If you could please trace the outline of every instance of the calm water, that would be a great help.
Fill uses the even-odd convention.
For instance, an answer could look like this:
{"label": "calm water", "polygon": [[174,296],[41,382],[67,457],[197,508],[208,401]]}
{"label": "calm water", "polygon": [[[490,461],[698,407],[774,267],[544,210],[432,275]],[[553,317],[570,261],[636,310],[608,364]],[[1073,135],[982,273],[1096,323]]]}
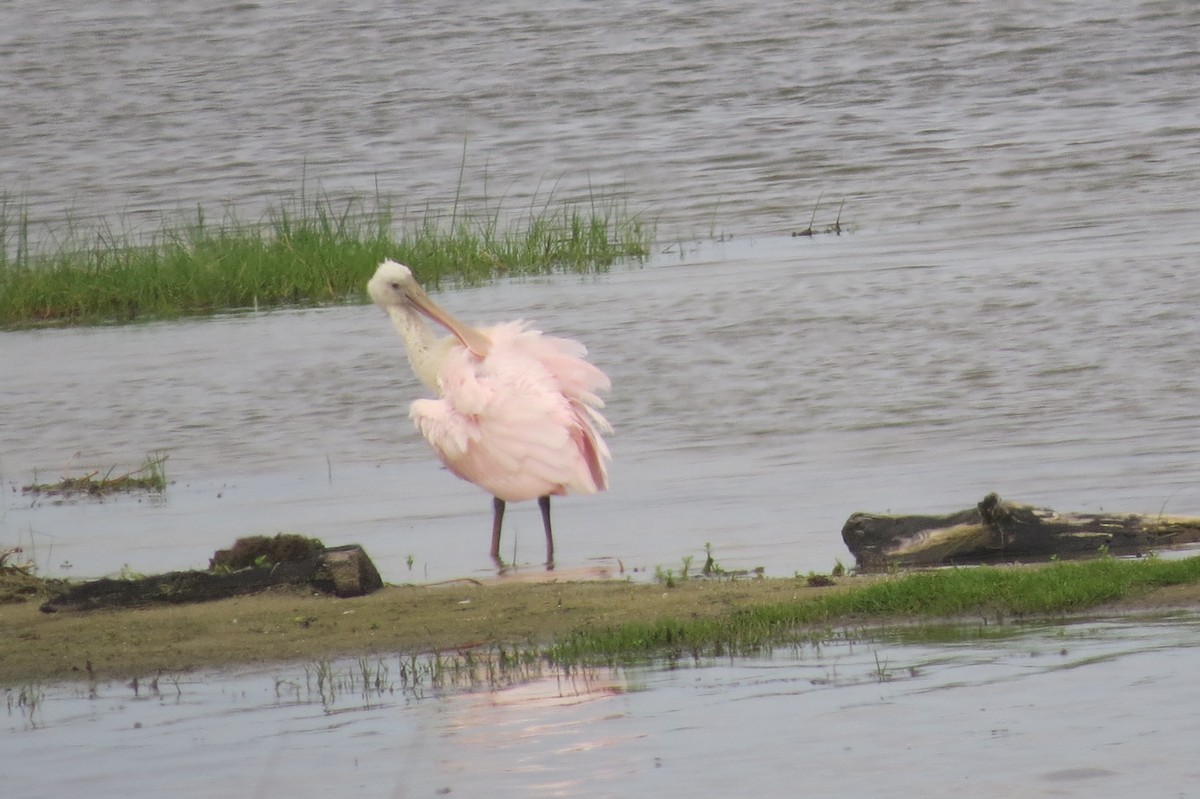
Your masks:
{"label": "calm water", "polygon": [[[966,508],[989,492],[1061,509],[1200,513],[1197,454],[1200,339],[1193,322],[1200,282],[1185,266],[1185,245],[1158,241],[1159,261],[1110,279],[1119,266],[1101,241],[1021,240],[989,257],[978,242],[957,244],[955,257],[912,236],[859,234],[810,242],[779,238],[741,240],[603,276],[507,284],[451,294],[444,301],[470,319],[512,319],[534,310],[544,328],[578,335],[614,381],[609,413],[617,429],[612,491],[597,497],[569,497],[558,503],[560,567],[672,568],[710,543],[726,568],[766,566],[771,574],[826,570],[843,558],[840,526],[853,511],[929,512]],[[32,545],[48,568],[84,575],[195,566],[236,535],[300,530],[333,543],[361,542],[391,581],[441,579],[488,572],[489,498],[440,469],[407,420],[407,403],[420,393],[386,318],[371,306],[134,327],[7,333],[0,366],[6,374],[5,537]],[[32,502],[15,489],[33,474],[58,475],[76,451],[68,473],[116,462],[135,466],[149,450],[168,450],[172,485],[163,504],[117,498],[101,504]],[[536,563],[543,553],[536,508],[516,506],[509,539],[518,560]]]}
{"label": "calm water", "polygon": [[[342,4],[336,13],[307,3],[52,3],[12,0],[0,8],[0,192],[29,210],[34,235],[63,234],[66,217],[149,230],[198,204],[251,218],[306,180],[334,193],[381,191],[403,209],[451,202],[466,148],[463,191],[518,212],[532,196],[620,192],[631,208],[658,222],[662,251],[648,262],[594,277],[509,282],[441,297],[467,320],[535,319],[544,329],[581,338],[613,380],[613,490],[601,496],[558,503],[559,566],[648,574],[712,547],[722,566],[789,574],[848,560],[838,530],[852,511],[938,512],[968,507],[988,492],[1057,508],[1200,514],[1200,270],[1200,117],[1200,6],[1187,2],[805,4],[775,2]],[[367,306],[116,328],[0,333],[0,544],[26,546],[49,573],[84,575],[194,567],[237,535],[293,530],[366,547],[390,582],[487,574],[488,497],[436,468],[405,416],[418,390],[384,316]],[[632,753],[646,725],[609,723],[603,706],[662,705],[650,728],[681,729],[661,768],[634,768],[634,786],[686,785],[667,760],[728,745],[710,729],[759,718],[745,744],[764,752],[758,773],[781,767],[799,729],[833,748],[919,723],[920,770],[879,756],[900,740],[845,756],[840,769],[805,768],[798,784],[840,778],[867,763],[886,762],[925,793],[959,794],[958,775],[927,768],[941,740],[961,760],[1000,767],[1035,741],[1061,743],[1073,708],[1057,704],[1064,672],[1081,706],[1110,707],[1100,664],[1083,669],[1097,681],[1070,683],[1070,672],[1033,668],[1020,681],[1048,710],[984,679],[941,700],[864,700],[844,722],[801,707],[794,718],[745,696],[754,664],[636,676],[644,691],[608,693],[578,709],[578,774],[626,773],[590,740],[605,726]],[[1125,746],[1194,733],[1171,699],[1197,664],[1187,628],[1149,627],[1146,654],[1116,658],[1130,686],[1148,679],[1163,695],[1089,723],[1079,764],[1038,766],[1016,783],[1021,793],[1073,793],[1095,768],[1116,771],[1101,787],[1148,772],[1106,765],[1104,730]],[[152,450],[170,452],[167,500],[35,504],[18,492],[24,482],[118,464],[134,468]],[[384,752],[358,761],[385,771],[391,795],[403,795],[396,756],[457,764],[463,736],[435,726],[492,693],[424,702],[401,737],[345,738],[339,758],[367,740]],[[230,723],[209,692],[254,693],[261,683],[219,680],[159,717],[205,740]],[[0,746],[56,750],[125,718],[102,709],[5,737]],[[974,702],[1049,725],[1046,736],[959,734]],[[506,545],[527,565],[541,558],[537,511],[514,507]],[[323,712],[275,718],[256,699],[238,707],[269,737],[272,723],[328,728]],[[274,794],[293,760],[282,743],[253,762]],[[819,200],[818,229],[840,216],[848,234],[793,239]],[[210,774],[205,757],[181,744],[171,774]],[[747,774],[734,760],[706,758],[707,770],[734,785]],[[772,681],[807,677],[791,660],[771,663]],[[486,714],[479,752],[511,723]],[[100,753],[78,761],[81,774],[113,767]],[[1183,780],[1164,754],[1144,769]],[[713,686],[700,702],[691,679]]]}
{"label": "calm water", "polygon": [[189,675],[157,686],[105,684],[48,690],[31,707],[9,694],[10,709],[0,722],[7,791],[29,799],[87,793],[127,796],[323,796],[332,788],[361,797],[501,796],[510,797],[767,795],[990,797],[1120,796],[1193,797],[1200,778],[1194,747],[1200,726],[1193,709],[1200,696],[1194,677],[1199,619],[1191,617],[993,630],[1000,638],[934,645],[864,638],[777,652],[771,657],[682,667],[533,675],[518,683],[439,692],[424,684],[414,691],[400,687],[400,658],[370,659],[365,690],[359,662],[332,663],[334,691],[317,681],[314,667],[285,666],[237,676]]}

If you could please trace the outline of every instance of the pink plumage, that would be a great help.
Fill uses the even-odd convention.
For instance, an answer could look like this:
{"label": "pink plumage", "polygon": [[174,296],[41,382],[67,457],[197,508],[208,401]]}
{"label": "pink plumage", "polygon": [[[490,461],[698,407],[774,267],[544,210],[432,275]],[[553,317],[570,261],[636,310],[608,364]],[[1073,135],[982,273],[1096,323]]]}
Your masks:
{"label": "pink plumage", "polygon": [[458,476],[476,484],[504,501],[521,501],[568,493],[592,494],[607,488],[606,462],[611,455],[601,435],[611,430],[597,409],[603,405],[596,392],[609,389],[610,383],[604,373],[584,359],[587,350],[576,341],[548,336],[522,322],[511,322],[480,330],[493,342],[488,355],[482,359],[460,344],[451,347],[438,373],[440,399],[421,399],[412,403],[410,416],[445,466]]}
{"label": "pink plumage", "polygon": [[[414,372],[439,398],[414,400],[409,416],[445,466],[457,476],[481,486],[495,497],[491,555],[499,564],[499,541],[505,502],[539,499],[547,542],[547,566],[553,566],[553,541],[550,520],[550,496],[568,493],[594,493],[607,489],[607,464],[611,455],[602,435],[612,430],[600,411],[604,404],[598,394],[611,388],[607,375],[586,360],[587,349],[577,341],[545,335],[522,320],[479,329],[462,324],[427,297],[406,267],[386,259],[367,286],[374,301],[387,312],[404,341]],[[429,318],[449,330],[453,337],[438,339],[421,317]]]}

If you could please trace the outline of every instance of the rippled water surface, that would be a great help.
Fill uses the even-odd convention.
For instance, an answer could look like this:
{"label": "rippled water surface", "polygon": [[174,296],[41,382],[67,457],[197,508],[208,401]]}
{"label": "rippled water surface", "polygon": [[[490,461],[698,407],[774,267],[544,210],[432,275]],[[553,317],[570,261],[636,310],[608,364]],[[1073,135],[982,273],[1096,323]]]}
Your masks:
{"label": "rippled water surface", "polygon": [[226,199],[251,209],[272,192],[294,190],[305,173],[331,189],[380,190],[415,208],[453,196],[465,142],[468,190],[513,198],[559,183],[560,193],[624,185],[638,207],[690,231],[719,227],[785,232],[806,219],[818,195],[847,203],[845,218],[863,227],[929,225],[932,240],[949,228],[959,235],[1098,227],[1149,233],[1195,221],[1195,174],[1200,138],[1194,103],[1200,83],[1200,8],[1187,0],[1011,3],[980,9],[971,4],[846,2],[508,2],[340,3],[336,10],[303,2],[174,2],[169,13],[147,0],[116,0],[87,4],[13,0],[0,9],[0,65],[6,109],[0,161],[5,187],[43,214],[143,213]]}
{"label": "rippled water surface", "polygon": [[[659,230],[656,256],[594,276],[518,281],[444,293],[443,304],[472,321],[533,318],[542,328],[581,339],[614,381],[608,412],[617,429],[611,492],[557,503],[559,566],[646,575],[711,546],[722,565],[791,575],[848,560],[838,530],[852,511],[939,512],[968,507],[988,492],[1061,509],[1200,514],[1200,269],[1200,6],[1190,2],[890,3],[606,2],[339,4],[108,1],[88,4],[11,1],[0,7],[0,193],[27,214],[35,243],[52,246],[71,220],[151,231],[199,203],[217,213],[228,202],[250,219],[306,181],[336,194],[381,192],[402,210],[447,207],[458,191],[517,212],[528,200],[617,194]],[[236,535],[293,530],[366,547],[390,582],[437,580],[487,572],[488,497],[438,469],[406,419],[417,388],[386,318],[368,305],[123,327],[0,333],[0,544],[26,546],[47,572],[80,576],[194,567]],[[538,769],[581,768],[537,782],[542,793],[623,793],[622,775],[664,794],[691,766],[725,786],[757,774],[765,785],[865,785],[870,775],[932,795],[962,795],[948,762],[968,762],[985,795],[1053,795],[1165,774],[1155,790],[1195,780],[1164,746],[1195,734],[1176,701],[1197,661],[1186,628],[1151,628],[1149,648],[1078,669],[1006,666],[1034,702],[982,678],[922,693],[923,677],[802,694],[793,717],[771,698],[812,677],[793,661],[635,675],[634,684],[552,709],[528,724],[567,725],[562,738],[536,738],[507,762],[495,740],[528,722],[503,715],[507,693],[473,693],[340,717],[303,703],[279,712],[268,698],[224,703],[220,697],[270,691],[256,677],[188,687],[179,705],[106,699],[0,741],[0,748],[57,752],[118,725],[120,758],[152,755],[133,739],[164,723],[214,745],[195,750],[177,733],[173,774],[201,771],[227,747],[230,712],[263,735],[262,758],[233,773],[277,796],[302,752],[338,741],[336,773],[379,775],[393,795],[426,795],[441,787],[477,785],[501,767],[521,775],[495,789],[516,795]],[[33,502],[18,489],[32,478],[139,464],[147,451],[170,453],[165,501]],[[514,507],[504,546],[530,569],[541,556],[537,511]],[[1013,779],[1004,766],[1072,739],[1071,762],[1040,762]],[[75,760],[119,786],[126,770],[106,754]],[[1114,706],[1110,679],[1157,694]],[[840,216],[842,235],[790,236],[811,223],[822,231]],[[894,655],[903,664],[942,657],[934,647]],[[733,721],[748,730],[744,742],[713,734]],[[407,767],[423,787],[409,791],[397,775]],[[860,649],[849,660],[860,673],[873,665]],[[1007,650],[979,645],[993,668]],[[826,753],[797,773],[793,756]],[[1136,768],[1109,755],[1144,753]],[[561,768],[538,758],[572,752]],[[580,773],[615,781],[579,786]],[[678,742],[653,753],[658,734]]]}

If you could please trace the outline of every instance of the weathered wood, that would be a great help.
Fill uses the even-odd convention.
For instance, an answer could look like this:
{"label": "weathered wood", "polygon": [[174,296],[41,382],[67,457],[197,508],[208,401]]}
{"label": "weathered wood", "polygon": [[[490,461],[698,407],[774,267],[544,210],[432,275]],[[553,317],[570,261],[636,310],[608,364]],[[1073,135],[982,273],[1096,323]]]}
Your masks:
{"label": "weathered wood", "polygon": [[921,566],[984,563],[1023,559],[1043,559],[1053,556],[1079,558],[1103,553],[1130,554],[1200,541],[1200,518],[1129,514],[1068,513],[1003,501],[993,492],[972,508],[940,516],[918,515],[899,516],[862,513],[851,514],[843,527],[841,536],[861,569],[867,570],[898,566]]}
{"label": "weathered wood", "polygon": [[321,565],[318,572],[310,583],[314,588],[341,598],[365,595],[383,587],[383,582],[374,564],[359,545],[348,545],[343,547],[327,548],[321,557]]}
{"label": "weathered wood", "polygon": [[361,596],[382,587],[382,580],[372,561],[358,544],[325,549],[306,558],[232,571],[178,571],[131,580],[106,578],[79,584],[58,597],[44,603],[40,609],[48,613],[66,610],[87,610],[201,602],[254,593],[278,586],[301,586],[340,597]]}

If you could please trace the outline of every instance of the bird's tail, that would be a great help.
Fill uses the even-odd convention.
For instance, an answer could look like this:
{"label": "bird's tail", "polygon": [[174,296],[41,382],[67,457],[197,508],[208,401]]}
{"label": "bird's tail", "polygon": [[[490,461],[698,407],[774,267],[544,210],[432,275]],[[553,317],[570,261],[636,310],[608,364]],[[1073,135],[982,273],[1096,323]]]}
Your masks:
{"label": "bird's tail", "polygon": [[588,468],[594,493],[608,489],[606,462],[611,459],[611,453],[600,432],[612,432],[611,426],[603,416],[593,408],[580,402],[572,402],[577,422],[572,432],[576,444]]}

